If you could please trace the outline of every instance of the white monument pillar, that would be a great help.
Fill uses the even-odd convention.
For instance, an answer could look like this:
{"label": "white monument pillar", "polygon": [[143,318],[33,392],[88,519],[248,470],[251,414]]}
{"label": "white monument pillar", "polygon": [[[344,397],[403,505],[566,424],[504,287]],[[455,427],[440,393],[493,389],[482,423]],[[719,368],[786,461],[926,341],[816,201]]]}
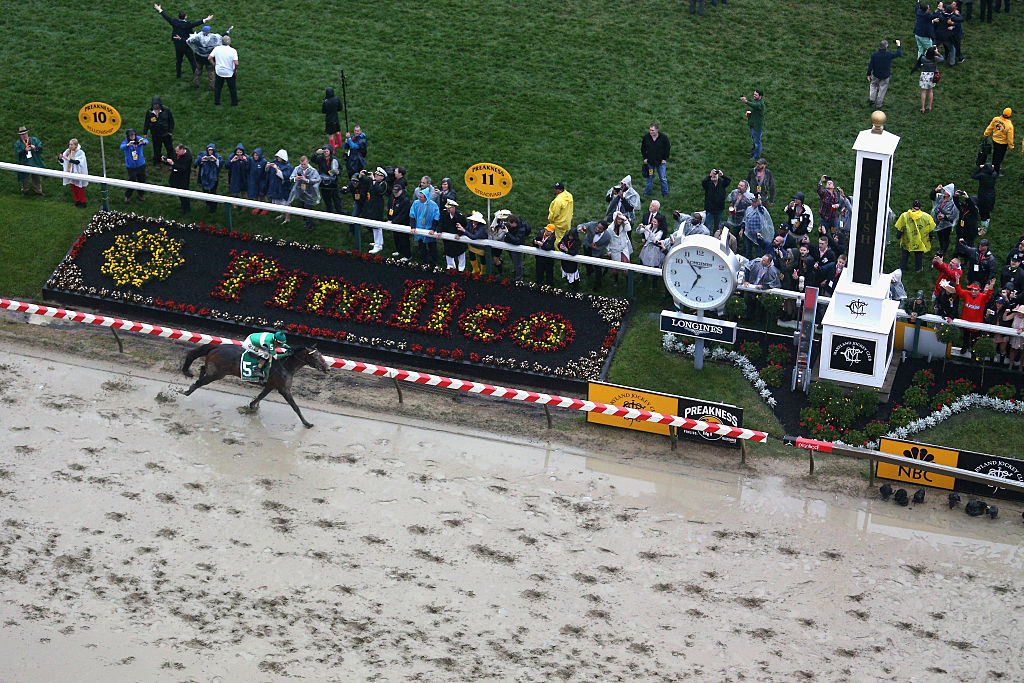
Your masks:
{"label": "white monument pillar", "polygon": [[893,155],[901,138],[882,129],[886,119],[882,111],[872,113],[872,129],[860,132],[853,147],[857,154],[854,201],[848,265],[841,276],[822,321],[822,336],[819,371],[821,378],[875,387],[882,387],[892,359],[895,324],[899,302],[887,299],[892,275],[883,272],[890,200]]}

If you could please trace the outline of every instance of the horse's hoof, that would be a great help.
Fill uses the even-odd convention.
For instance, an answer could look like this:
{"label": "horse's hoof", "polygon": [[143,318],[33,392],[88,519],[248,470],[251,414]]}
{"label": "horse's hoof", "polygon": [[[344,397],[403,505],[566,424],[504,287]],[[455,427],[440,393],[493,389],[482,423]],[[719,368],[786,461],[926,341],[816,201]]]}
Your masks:
{"label": "horse's hoof", "polygon": [[311,423],[303,423],[305,428],[307,428],[308,429],[313,427],[314,425]]}

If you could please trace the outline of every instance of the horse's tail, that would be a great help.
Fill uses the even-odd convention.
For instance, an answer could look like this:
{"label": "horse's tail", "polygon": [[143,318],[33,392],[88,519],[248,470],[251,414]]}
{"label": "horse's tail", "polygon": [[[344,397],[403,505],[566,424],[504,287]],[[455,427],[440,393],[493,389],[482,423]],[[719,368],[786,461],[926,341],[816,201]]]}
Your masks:
{"label": "horse's tail", "polygon": [[185,376],[190,378],[194,376],[190,369],[190,367],[195,360],[208,354],[217,346],[213,344],[208,344],[196,348],[188,352],[184,360],[181,370]]}

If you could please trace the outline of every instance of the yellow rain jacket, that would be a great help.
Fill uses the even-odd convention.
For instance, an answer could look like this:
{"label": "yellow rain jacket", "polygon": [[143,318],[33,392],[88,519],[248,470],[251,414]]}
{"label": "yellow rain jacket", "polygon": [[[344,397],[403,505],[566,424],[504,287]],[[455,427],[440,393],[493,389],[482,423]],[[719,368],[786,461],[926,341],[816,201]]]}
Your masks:
{"label": "yellow rain jacket", "polygon": [[1014,128],[1011,119],[1000,115],[993,118],[984,132],[984,137],[992,136],[993,142],[1001,144],[1007,144],[1010,149],[1014,149]]}
{"label": "yellow rain jacket", "polygon": [[574,208],[574,202],[573,197],[567,190],[563,190],[556,195],[549,206],[548,222],[555,225],[556,242],[561,240],[571,227]]}
{"label": "yellow rain jacket", "polygon": [[931,215],[923,211],[911,209],[902,214],[897,220],[894,227],[900,234],[900,244],[903,249],[910,252],[927,252],[931,250],[930,234],[935,229],[936,225]]}

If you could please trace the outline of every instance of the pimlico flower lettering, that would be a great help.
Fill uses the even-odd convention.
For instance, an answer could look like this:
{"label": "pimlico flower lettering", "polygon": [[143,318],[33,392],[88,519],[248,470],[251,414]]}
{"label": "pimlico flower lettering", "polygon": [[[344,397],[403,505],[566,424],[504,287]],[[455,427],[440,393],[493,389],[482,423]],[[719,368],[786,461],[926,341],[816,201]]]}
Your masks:
{"label": "pimlico flower lettering", "polygon": [[[117,212],[98,212],[45,283],[44,291],[83,295],[203,317],[241,326],[285,330],[295,334],[363,346],[494,366],[498,368],[583,379],[598,378],[615,345],[630,304],[626,300],[513,281],[502,277],[447,270],[428,265],[230,230],[204,224],[190,224]],[[581,349],[568,358],[559,353],[547,366],[541,359],[575,346]],[[363,265],[348,266],[345,261],[358,261],[383,270],[369,273]],[[501,297],[501,303],[477,303],[481,297]],[[226,263],[223,272],[209,267],[213,263]],[[399,337],[387,330],[404,330],[411,334]],[[475,344],[497,346],[489,353]],[[576,329],[576,311],[584,328]],[[468,294],[477,299],[466,306]],[[548,300],[555,310],[544,310]]]}

